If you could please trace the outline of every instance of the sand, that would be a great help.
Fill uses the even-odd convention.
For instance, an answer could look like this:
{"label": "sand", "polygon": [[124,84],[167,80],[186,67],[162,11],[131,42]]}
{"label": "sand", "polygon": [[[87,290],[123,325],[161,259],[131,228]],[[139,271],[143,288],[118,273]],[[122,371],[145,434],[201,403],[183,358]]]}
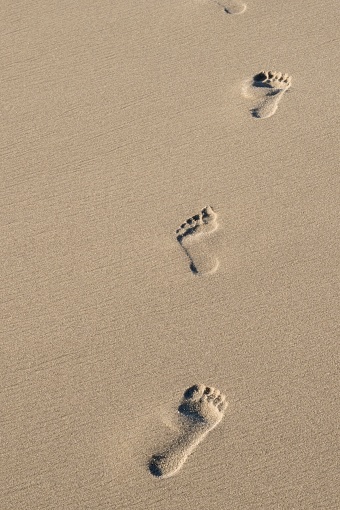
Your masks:
{"label": "sand", "polygon": [[[254,0],[228,3],[198,0],[120,0],[97,2],[90,0],[3,0],[1,7],[1,275],[1,333],[0,337],[1,417],[0,510],[249,510],[338,509],[340,505],[337,468],[339,300],[339,105],[338,101],[339,7],[337,0],[293,2]],[[228,406],[216,427],[212,427],[174,475],[164,479],[149,472],[151,456],[170,450],[179,436],[179,405],[184,391],[196,384],[213,387],[226,396]],[[213,210],[212,224],[204,221],[203,209]],[[179,240],[179,227],[191,232]]]}

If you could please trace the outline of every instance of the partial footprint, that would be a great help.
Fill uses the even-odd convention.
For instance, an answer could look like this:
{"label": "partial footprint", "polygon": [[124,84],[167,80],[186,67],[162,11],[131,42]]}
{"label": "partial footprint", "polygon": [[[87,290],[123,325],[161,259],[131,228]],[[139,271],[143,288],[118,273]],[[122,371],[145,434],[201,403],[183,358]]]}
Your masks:
{"label": "partial footprint", "polygon": [[179,471],[189,456],[204,438],[221,420],[228,405],[223,394],[221,394],[219,390],[199,384],[193,386],[186,390],[178,409],[180,421],[180,428],[178,437],[161,453],[153,456],[149,463],[150,472],[155,476],[159,478],[167,478],[172,476]]}
{"label": "partial footprint", "polygon": [[283,74],[279,72],[271,71],[261,71],[260,73],[254,76],[252,80],[247,80],[243,86],[243,95],[248,98],[257,99],[258,103],[256,107],[251,110],[254,117],[263,119],[272,116],[276,111],[284,93],[288,90],[291,85],[291,77],[287,74]]}
{"label": "partial footprint", "polygon": [[208,236],[217,229],[217,215],[209,205],[198,214],[186,220],[176,232],[178,241],[189,258],[191,271],[196,274],[210,274],[217,270],[219,263],[217,259],[212,255],[208,245]]}
{"label": "partial footprint", "polygon": [[225,13],[234,15],[237,14],[242,14],[246,9],[246,5],[240,1],[238,0],[227,0],[223,1],[215,0],[211,0],[216,4],[224,9]]}

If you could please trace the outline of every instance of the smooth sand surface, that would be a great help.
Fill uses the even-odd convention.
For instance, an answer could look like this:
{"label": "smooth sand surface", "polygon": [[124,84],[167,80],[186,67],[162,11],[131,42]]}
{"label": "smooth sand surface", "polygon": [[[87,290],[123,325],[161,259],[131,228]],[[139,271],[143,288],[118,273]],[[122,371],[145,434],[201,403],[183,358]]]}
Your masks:
{"label": "smooth sand surface", "polygon": [[[103,0],[3,0],[1,6],[1,160],[1,293],[0,375],[1,379],[0,510],[298,510],[340,509],[337,467],[338,392],[337,366],[339,334],[339,211],[339,2],[335,0],[293,2],[248,0],[243,14],[227,14],[222,1],[184,0]],[[149,473],[149,460],[178,436],[178,404],[185,389],[199,382],[220,389],[229,403],[223,419],[202,441],[175,476],[161,480]],[[203,274],[193,272],[175,230],[209,204],[216,213],[218,228],[204,238]],[[291,86],[285,92],[269,117],[270,86],[245,89],[262,70],[291,76]],[[217,271],[209,271],[209,260],[218,260]],[[252,114],[265,103],[265,111],[258,118]],[[195,246],[197,265],[203,267]],[[228,8],[238,12],[237,1]]]}

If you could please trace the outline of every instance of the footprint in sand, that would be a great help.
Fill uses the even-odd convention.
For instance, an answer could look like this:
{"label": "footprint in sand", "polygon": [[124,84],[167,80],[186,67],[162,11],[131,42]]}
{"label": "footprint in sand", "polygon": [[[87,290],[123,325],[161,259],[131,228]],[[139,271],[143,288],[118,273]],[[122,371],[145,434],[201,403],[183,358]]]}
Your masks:
{"label": "footprint in sand", "polygon": [[254,76],[252,80],[247,80],[243,86],[243,95],[248,98],[257,99],[258,103],[256,107],[251,110],[254,117],[263,119],[271,116],[276,112],[278,105],[284,94],[290,87],[292,78],[287,74],[283,74],[279,72],[271,71],[261,71],[260,73]]}
{"label": "footprint in sand", "polygon": [[210,0],[212,1],[220,7],[224,9],[225,13],[234,15],[237,14],[242,14],[246,9],[246,5],[242,2],[238,0],[226,0],[221,2],[217,0]]}
{"label": "footprint in sand", "polygon": [[179,436],[161,453],[153,456],[149,463],[149,469],[152,474],[159,478],[167,478],[172,476],[180,470],[188,457],[209,432],[222,420],[225,411],[228,405],[223,394],[221,394],[219,390],[199,384],[193,386],[186,390],[178,409],[180,424]]}
{"label": "footprint in sand", "polygon": [[211,255],[208,249],[208,235],[215,231],[218,227],[216,214],[210,206],[207,206],[198,214],[186,220],[176,232],[177,234],[177,239],[188,257],[190,261],[190,268],[194,274],[209,274],[213,273],[217,270],[219,263],[217,259]]}

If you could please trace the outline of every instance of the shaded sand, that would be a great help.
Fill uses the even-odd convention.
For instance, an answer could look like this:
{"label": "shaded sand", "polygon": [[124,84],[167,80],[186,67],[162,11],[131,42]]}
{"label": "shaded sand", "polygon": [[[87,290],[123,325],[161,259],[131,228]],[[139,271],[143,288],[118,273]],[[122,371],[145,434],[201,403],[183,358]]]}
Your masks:
{"label": "shaded sand", "polygon": [[[338,0],[293,2],[245,0],[246,10],[242,15],[231,15],[211,0],[116,0],[112,1],[76,0],[1,1],[0,196],[0,454],[0,510],[339,510],[337,427],[339,323],[339,114],[336,96],[339,81]],[[227,394],[228,410],[223,420],[202,441],[175,476],[162,479],[149,473],[153,455],[171,453],[191,412],[178,413],[179,395],[196,381],[207,381]],[[253,79],[264,69],[292,77],[292,85],[286,90]],[[203,437],[190,428],[184,455]],[[192,233],[184,219],[198,216]],[[244,97],[244,82],[249,80],[251,98]],[[166,461],[155,465],[172,473]],[[202,415],[203,402],[193,414]],[[251,116],[254,108],[263,118]],[[193,260],[197,274],[189,270]]]}

